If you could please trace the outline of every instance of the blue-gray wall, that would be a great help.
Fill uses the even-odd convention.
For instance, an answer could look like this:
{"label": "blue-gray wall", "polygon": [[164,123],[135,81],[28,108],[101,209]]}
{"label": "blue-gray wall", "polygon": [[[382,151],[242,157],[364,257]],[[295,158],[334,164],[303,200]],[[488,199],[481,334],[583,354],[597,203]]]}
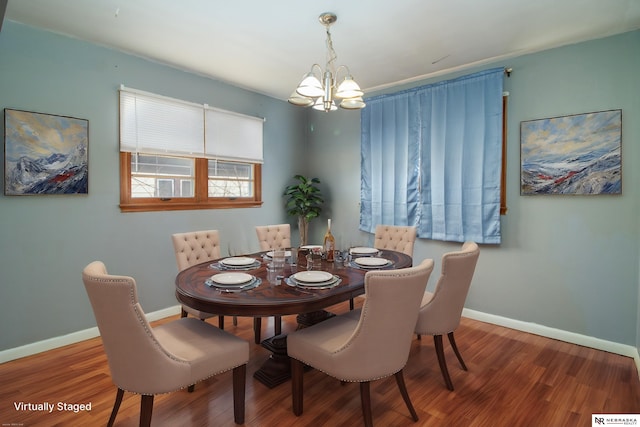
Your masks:
{"label": "blue-gray wall", "polygon": [[[96,326],[81,280],[81,269],[92,260],[103,260],[111,272],[136,277],[144,309],[149,312],[175,305],[173,279],[177,271],[170,238],[171,233],[200,229],[220,229],[223,253],[231,239],[239,240],[247,248],[259,250],[254,225],[288,221],[283,205],[282,191],[292,176],[305,170],[305,144],[304,123],[306,112],[281,101],[90,44],[38,30],[9,21],[4,23],[0,37],[0,108],[12,108],[89,119],[89,196],[0,196],[0,350],[11,348]],[[121,85],[266,118],[264,129],[263,206],[259,208],[143,213],[120,213],[119,206],[118,89]]]}
{"label": "blue-gray wall", "polygon": [[[329,203],[322,219],[333,218],[332,229],[341,245],[371,242],[371,236],[357,231],[360,169],[359,113],[343,111],[329,114],[299,109],[280,101],[72,39],[46,33],[8,21],[4,23],[0,37],[0,108],[12,108],[85,118],[90,121],[90,195],[77,197],[0,197],[0,351],[95,326],[80,278],[80,270],[93,259],[103,259],[112,272],[136,277],[144,310],[152,311],[175,305],[172,282],[176,272],[169,235],[174,232],[208,228],[221,229],[224,248],[232,238],[256,249],[254,225],[287,221],[282,205],[281,191],[295,172],[320,177]],[[467,306],[474,310],[634,346],[640,342],[639,297],[640,234],[638,172],[640,165],[640,98],[638,79],[640,72],[640,31],[528,55],[484,67],[505,65],[514,68],[513,76],[505,81],[505,90],[509,91],[507,197],[509,212],[503,219],[503,245],[484,246]],[[119,84],[266,118],[263,208],[151,213],[119,213],[117,90]],[[519,192],[519,122],[526,120],[618,108],[623,109],[623,196],[610,197],[520,197]],[[458,244],[418,240],[414,257],[439,259],[443,252],[457,248]],[[317,242],[324,231],[324,220],[313,224],[311,234]]]}

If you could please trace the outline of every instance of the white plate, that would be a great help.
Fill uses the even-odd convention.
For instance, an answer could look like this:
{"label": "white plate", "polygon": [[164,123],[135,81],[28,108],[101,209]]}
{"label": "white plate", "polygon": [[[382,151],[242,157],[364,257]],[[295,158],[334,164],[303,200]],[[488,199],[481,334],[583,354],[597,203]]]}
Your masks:
{"label": "white plate", "polygon": [[295,286],[298,286],[304,288],[310,289],[314,289],[330,287],[337,283],[340,279],[336,277],[331,278],[333,279],[327,281],[314,283],[303,282],[297,281],[294,278],[292,281]]}
{"label": "white plate", "polygon": [[256,259],[248,257],[229,257],[231,258],[227,258],[220,261],[221,264],[229,266],[246,266],[254,264],[256,261]]}
{"label": "white plate", "polygon": [[285,279],[285,283],[290,286],[305,289],[313,290],[324,289],[328,289],[337,286],[341,283],[341,279],[337,276],[333,276],[331,280],[325,282],[311,283],[306,283],[297,281],[291,276]]}
{"label": "white plate", "polygon": [[221,292],[231,293],[232,292],[240,292],[250,290],[260,286],[262,280],[254,277],[252,280],[246,283],[237,285],[228,285],[220,284],[213,282],[211,278],[207,279],[205,282],[206,285],[215,289]]}
{"label": "white plate", "polygon": [[235,272],[231,272],[227,273],[223,273],[217,274],[211,277],[211,280],[215,283],[225,285],[240,285],[245,284],[253,280],[253,276],[249,274],[245,273]]}
{"label": "white plate", "polygon": [[335,286],[341,282],[341,279],[337,276],[332,275],[331,279],[326,281],[318,282],[304,282],[296,280],[293,276],[288,277],[285,282],[290,285],[309,289],[323,289]]}
{"label": "white plate", "polygon": [[304,272],[299,272],[293,275],[293,277],[297,282],[306,283],[316,283],[325,282],[329,281],[333,279],[333,275],[331,273],[322,271],[302,271]]}
{"label": "white plate", "polygon": [[369,247],[355,247],[350,249],[350,253],[353,254],[367,255],[370,254],[376,254],[380,251],[378,249]]}
{"label": "white plate", "polygon": [[[273,258],[274,254],[274,251],[269,251],[264,255],[270,258]],[[284,257],[287,258],[291,256],[291,251],[284,251]]]}
{"label": "white plate", "polygon": [[311,251],[315,249],[322,250],[324,246],[320,245],[305,245],[300,247],[300,249],[304,250],[308,250]]}
{"label": "white plate", "polygon": [[355,263],[362,266],[372,267],[375,266],[375,267],[384,266],[388,264],[389,262],[387,259],[375,257],[359,257],[354,260],[354,264]]}

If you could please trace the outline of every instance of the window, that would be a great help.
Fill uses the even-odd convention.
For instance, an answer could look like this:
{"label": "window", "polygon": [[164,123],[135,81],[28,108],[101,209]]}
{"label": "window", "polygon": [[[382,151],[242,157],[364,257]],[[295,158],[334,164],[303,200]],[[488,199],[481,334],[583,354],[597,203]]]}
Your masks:
{"label": "window", "polygon": [[367,108],[363,110],[361,124],[361,152],[362,160],[360,229],[372,233],[377,224],[416,225],[419,237],[447,241],[472,241],[494,244],[500,243],[501,184],[503,141],[503,69],[493,69],[451,80],[367,99]]}
{"label": "window", "polygon": [[253,191],[253,171],[249,164],[245,164],[210,160],[208,164],[208,197],[227,197],[238,198],[251,196]]}
{"label": "window", "polygon": [[262,119],[256,118],[138,91],[120,88],[120,152],[121,210],[125,212],[248,207],[261,206]]}
{"label": "window", "polygon": [[[130,177],[132,198],[155,198],[192,197],[195,178],[195,159],[152,155],[134,153],[131,157],[131,168]],[[179,189],[175,193],[174,188]]]}

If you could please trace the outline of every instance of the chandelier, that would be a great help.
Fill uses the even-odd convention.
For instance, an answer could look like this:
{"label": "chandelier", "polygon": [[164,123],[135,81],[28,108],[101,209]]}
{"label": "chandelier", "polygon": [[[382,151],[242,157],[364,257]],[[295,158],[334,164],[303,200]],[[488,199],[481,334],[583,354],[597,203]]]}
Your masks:
{"label": "chandelier", "polygon": [[[365,108],[365,103],[362,97],[364,93],[353,79],[348,68],[342,64],[336,69],[334,63],[337,58],[331,39],[330,26],[338,19],[334,13],[324,13],[319,16],[319,22],[326,27],[327,62],[324,71],[319,64],[313,64],[309,73],[305,74],[302,80],[288,100],[291,104],[304,107],[311,106],[315,109],[327,112],[337,110],[336,101],[341,108],[353,110]],[[344,71],[344,80],[337,86],[338,75],[340,71]]]}

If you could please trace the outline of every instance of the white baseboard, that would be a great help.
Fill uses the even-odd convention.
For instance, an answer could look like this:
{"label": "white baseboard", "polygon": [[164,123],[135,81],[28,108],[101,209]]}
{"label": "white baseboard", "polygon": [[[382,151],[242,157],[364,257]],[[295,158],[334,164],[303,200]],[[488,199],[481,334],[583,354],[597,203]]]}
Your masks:
{"label": "white baseboard", "polygon": [[[480,321],[506,327],[513,329],[588,347],[613,353],[633,358],[640,378],[640,356],[636,347],[617,343],[536,324],[485,313],[464,308],[463,316]],[[0,363],[2,363],[93,338],[99,336],[98,327],[88,329],[6,350],[0,351]],[[177,305],[146,314],[149,321],[154,321],[180,313],[180,306]]]}
{"label": "white baseboard", "polygon": [[[6,362],[50,350],[89,339],[99,336],[99,332],[97,326],[87,329],[25,345],[18,347],[0,351],[0,363]],[[181,307],[177,305],[146,314],[148,321],[154,321],[180,313]]]}
{"label": "white baseboard", "polygon": [[505,327],[546,337],[583,346],[605,351],[633,358],[635,362],[638,373],[640,378],[640,356],[636,347],[613,342],[549,327],[533,323],[521,321],[499,316],[468,309],[464,308],[462,315],[472,319]]}

